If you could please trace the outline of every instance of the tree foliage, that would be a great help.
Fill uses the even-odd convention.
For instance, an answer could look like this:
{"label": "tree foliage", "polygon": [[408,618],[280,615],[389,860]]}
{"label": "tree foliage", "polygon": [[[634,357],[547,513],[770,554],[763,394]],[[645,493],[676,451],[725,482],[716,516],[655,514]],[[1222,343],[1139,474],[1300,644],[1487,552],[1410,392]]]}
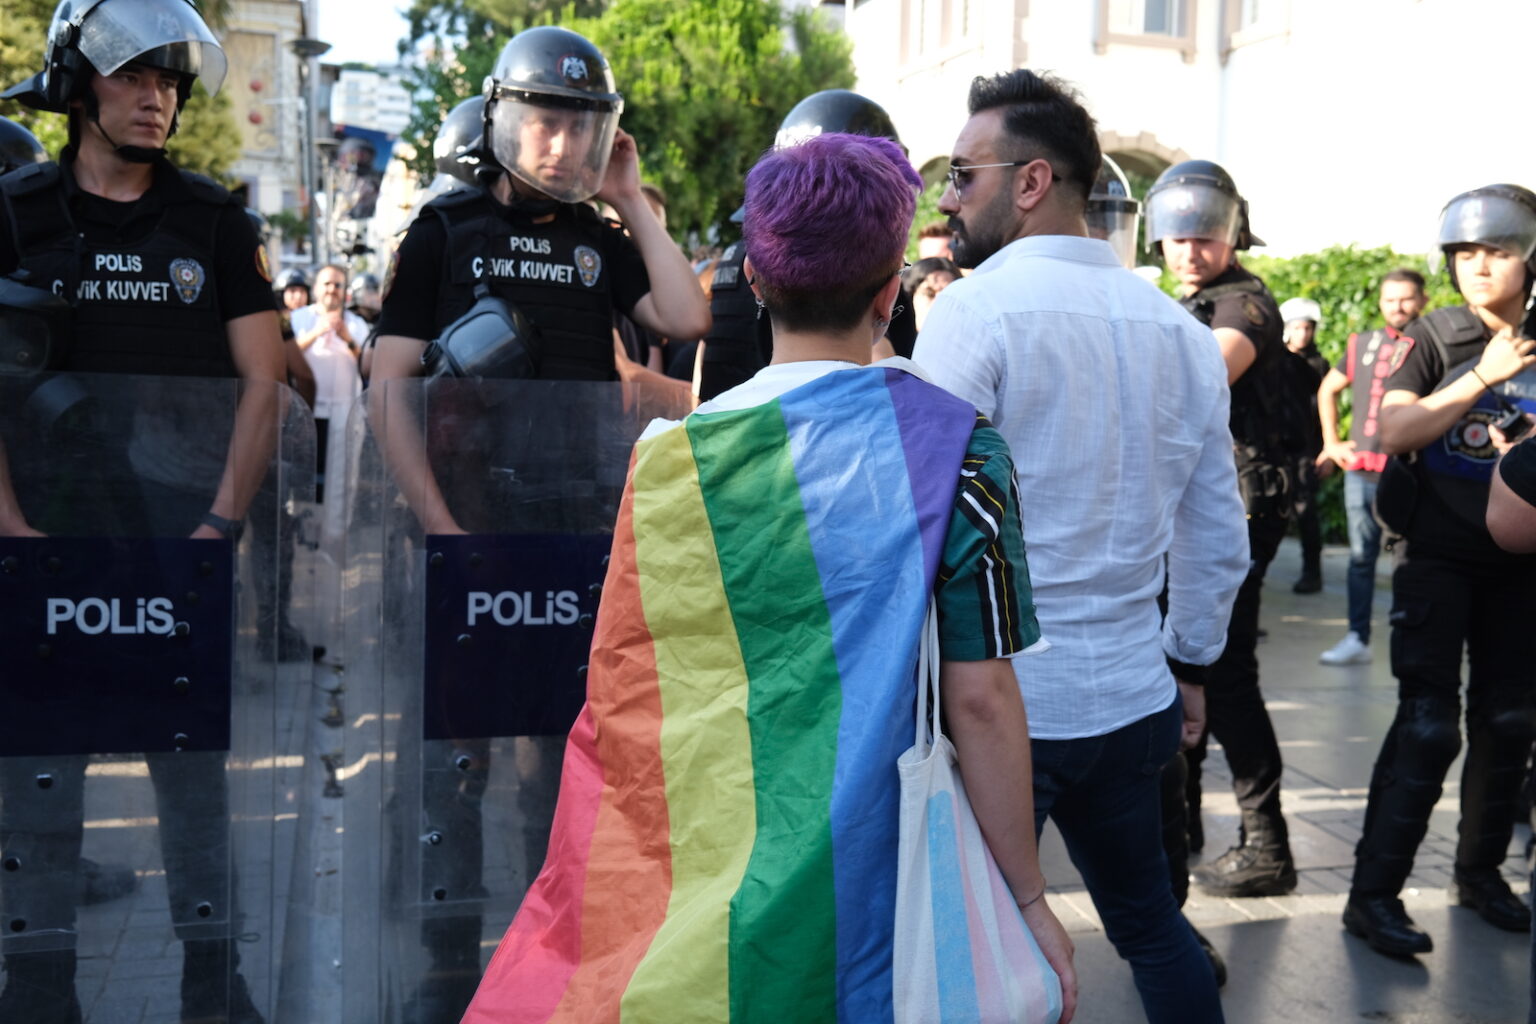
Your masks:
{"label": "tree foliage", "polygon": [[[667,193],[669,228],[680,238],[699,239],[734,230],[726,218],[741,203],[745,172],[771,144],[780,120],[799,99],[820,89],[852,87],[854,77],[848,40],[824,24],[816,10],[785,11],[775,0],[616,0],[599,14],[584,17],[573,7],[563,9],[558,23],[589,38],[607,56],[626,106],[621,125],[637,139],[644,177]],[[462,31],[462,45],[423,62],[416,82],[427,95],[405,136],[417,150],[416,170],[425,173],[430,163],[431,139],[443,115],[458,101],[477,92],[511,30],[533,21],[551,20],[548,5],[508,0],[469,0],[455,22],[446,14],[433,21],[423,14],[422,27],[432,25],[432,39],[446,39],[440,32]]]}
{"label": "tree foliage", "polygon": [[[173,162],[185,169],[223,179],[240,154],[239,133],[230,111],[230,103],[226,96],[210,97],[200,86],[195,88],[181,116],[178,133],[167,146]],[[46,34],[55,6],[53,0],[0,0],[0,87],[7,87],[31,76],[43,67]],[[30,129],[55,157],[68,140],[65,115],[35,111],[14,102],[0,103],[0,114]],[[213,27],[223,25],[229,13],[229,0],[212,0],[198,5]]]}

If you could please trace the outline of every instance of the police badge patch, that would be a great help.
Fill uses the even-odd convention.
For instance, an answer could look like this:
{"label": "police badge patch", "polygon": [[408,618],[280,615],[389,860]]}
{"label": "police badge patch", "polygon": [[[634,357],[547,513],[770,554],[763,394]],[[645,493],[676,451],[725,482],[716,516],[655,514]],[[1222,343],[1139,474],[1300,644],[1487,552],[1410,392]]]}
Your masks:
{"label": "police badge patch", "polygon": [[583,245],[575,248],[574,253],[574,261],[583,284],[589,288],[595,285],[601,272],[602,264],[601,258],[598,252],[590,247]]}
{"label": "police badge patch", "polygon": [[265,245],[258,244],[255,253],[255,260],[256,270],[263,280],[270,284],[272,280],[269,258]]}
{"label": "police badge patch", "polygon": [[560,69],[561,75],[568,80],[575,81],[581,81],[588,79],[588,70],[585,61],[578,56],[568,55],[562,58]]}
{"label": "police badge patch", "polygon": [[1256,326],[1262,325],[1264,321],[1263,311],[1253,299],[1249,298],[1244,300],[1243,311],[1244,315],[1248,321]]}
{"label": "police badge patch", "polygon": [[200,295],[206,280],[206,272],[200,263],[195,260],[186,258],[179,258],[172,261],[169,268],[170,276],[179,296],[184,303],[190,305],[196,302]]}

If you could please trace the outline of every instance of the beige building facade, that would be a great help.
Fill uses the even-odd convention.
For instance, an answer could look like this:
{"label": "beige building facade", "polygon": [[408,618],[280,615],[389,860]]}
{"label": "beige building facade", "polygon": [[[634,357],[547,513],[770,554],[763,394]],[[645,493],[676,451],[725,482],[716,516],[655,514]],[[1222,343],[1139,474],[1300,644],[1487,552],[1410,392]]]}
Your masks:
{"label": "beige building facade", "polygon": [[1255,229],[1275,255],[1293,255],[1335,244],[1390,245],[1404,252],[1425,252],[1433,243],[1438,211],[1453,194],[1500,180],[1536,187],[1536,131],[1530,131],[1528,55],[1523,42],[1536,38],[1536,3],[1531,0],[849,0],[842,15],[854,48],[859,90],[886,106],[927,180],[937,180],[965,115],[965,99],[972,77],[1022,66],[1055,72],[1078,87],[1098,122],[1104,149],[1129,169],[1151,176],[1182,158],[1213,159],[1227,168],[1249,200]]}

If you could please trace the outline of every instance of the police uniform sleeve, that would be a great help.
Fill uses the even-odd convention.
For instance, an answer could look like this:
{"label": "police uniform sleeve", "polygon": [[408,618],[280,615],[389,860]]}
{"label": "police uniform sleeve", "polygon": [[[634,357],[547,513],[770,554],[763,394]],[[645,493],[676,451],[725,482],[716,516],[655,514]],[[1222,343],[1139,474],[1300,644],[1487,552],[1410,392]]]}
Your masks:
{"label": "police uniform sleeve", "polygon": [[1261,352],[1268,339],[1278,336],[1277,327],[1278,313],[1270,309],[1267,304],[1254,294],[1240,292],[1221,296],[1215,302],[1210,326],[1212,330],[1226,328],[1242,332],[1254,345],[1256,350]]}
{"label": "police uniform sleeve", "polygon": [[254,313],[273,311],[277,309],[266,252],[244,211],[236,205],[228,204],[220,208],[215,278],[221,314],[226,322]]}
{"label": "police uniform sleeve", "polygon": [[1019,654],[1040,639],[1027,568],[1013,463],[1004,440],[980,414],[962,465],[962,476],[946,536],[936,587],[940,646],[945,661],[977,661]]}
{"label": "police uniform sleeve", "polygon": [[1432,393],[1444,375],[1445,369],[1434,344],[1416,323],[1410,326],[1394,349],[1390,371],[1385,386],[1387,391],[1406,390],[1422,397]]}
{"label": "police uniform sleeve", "polygon": [[13,233],[8,210],[4,197],[0,197],[0,275],[7,275],[15,271],[19,265],[19,256],[14,243]]}
{"label": "police uniform sleeve", "polygon": [[636,304],[651,290],[648,274],[642,257],[636,245],[621,228],[610,222],[606,222],[602,225],[604,258],[610,270],[614,307],[627,315],[632,315]]}
{"label": "police uniform sleeve", "polygon": [[1508,452],[1500,462],[1498,471],[1504,482],[1512,492],[1528,504],[1536,506],[1536,438],[1531,438],[1519,443]]}
{"label": "police uniform sleeve", "polygon": [[442,325],[435,323],[440,276],[446,248],[446,234],[443,225],[436,215],[428,213],[416,218],[395,254],[392,268],[385,283],[381,312],[376,332],[379,336],[394,335],[426,341],[436,339]]}

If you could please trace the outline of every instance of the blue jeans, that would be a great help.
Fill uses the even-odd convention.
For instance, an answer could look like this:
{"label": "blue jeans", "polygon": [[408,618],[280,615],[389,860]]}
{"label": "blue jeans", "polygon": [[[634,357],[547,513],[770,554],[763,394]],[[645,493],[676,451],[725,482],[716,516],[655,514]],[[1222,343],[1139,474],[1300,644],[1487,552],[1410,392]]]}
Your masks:
{"label": "blue jeans", "polygon": [[1377,477],[1350,470],[1345,476],[1344,496],[1350,552],[1347,574],[1348,615],[1350,630],[1356,633],[1363,642],[1370,642],[1371,616],[1375,586],[1375,566],[1381,548],[1382,528],[1373,515],[1373,505],[1377,487]]}
{"label": "blue jeans", "polygon": [[1105,735],[1067,740],[1032,740],[1036,829],[1042,831],[1047,816],[1055,821],[1118,954],[1130,964],[1149,1023],[1205,1024],[1224,1021],[1212,967],[1174,899],[1161,834],[1160,772],[1178,747],[1183,709],[1178,697],[1165,709]]}

